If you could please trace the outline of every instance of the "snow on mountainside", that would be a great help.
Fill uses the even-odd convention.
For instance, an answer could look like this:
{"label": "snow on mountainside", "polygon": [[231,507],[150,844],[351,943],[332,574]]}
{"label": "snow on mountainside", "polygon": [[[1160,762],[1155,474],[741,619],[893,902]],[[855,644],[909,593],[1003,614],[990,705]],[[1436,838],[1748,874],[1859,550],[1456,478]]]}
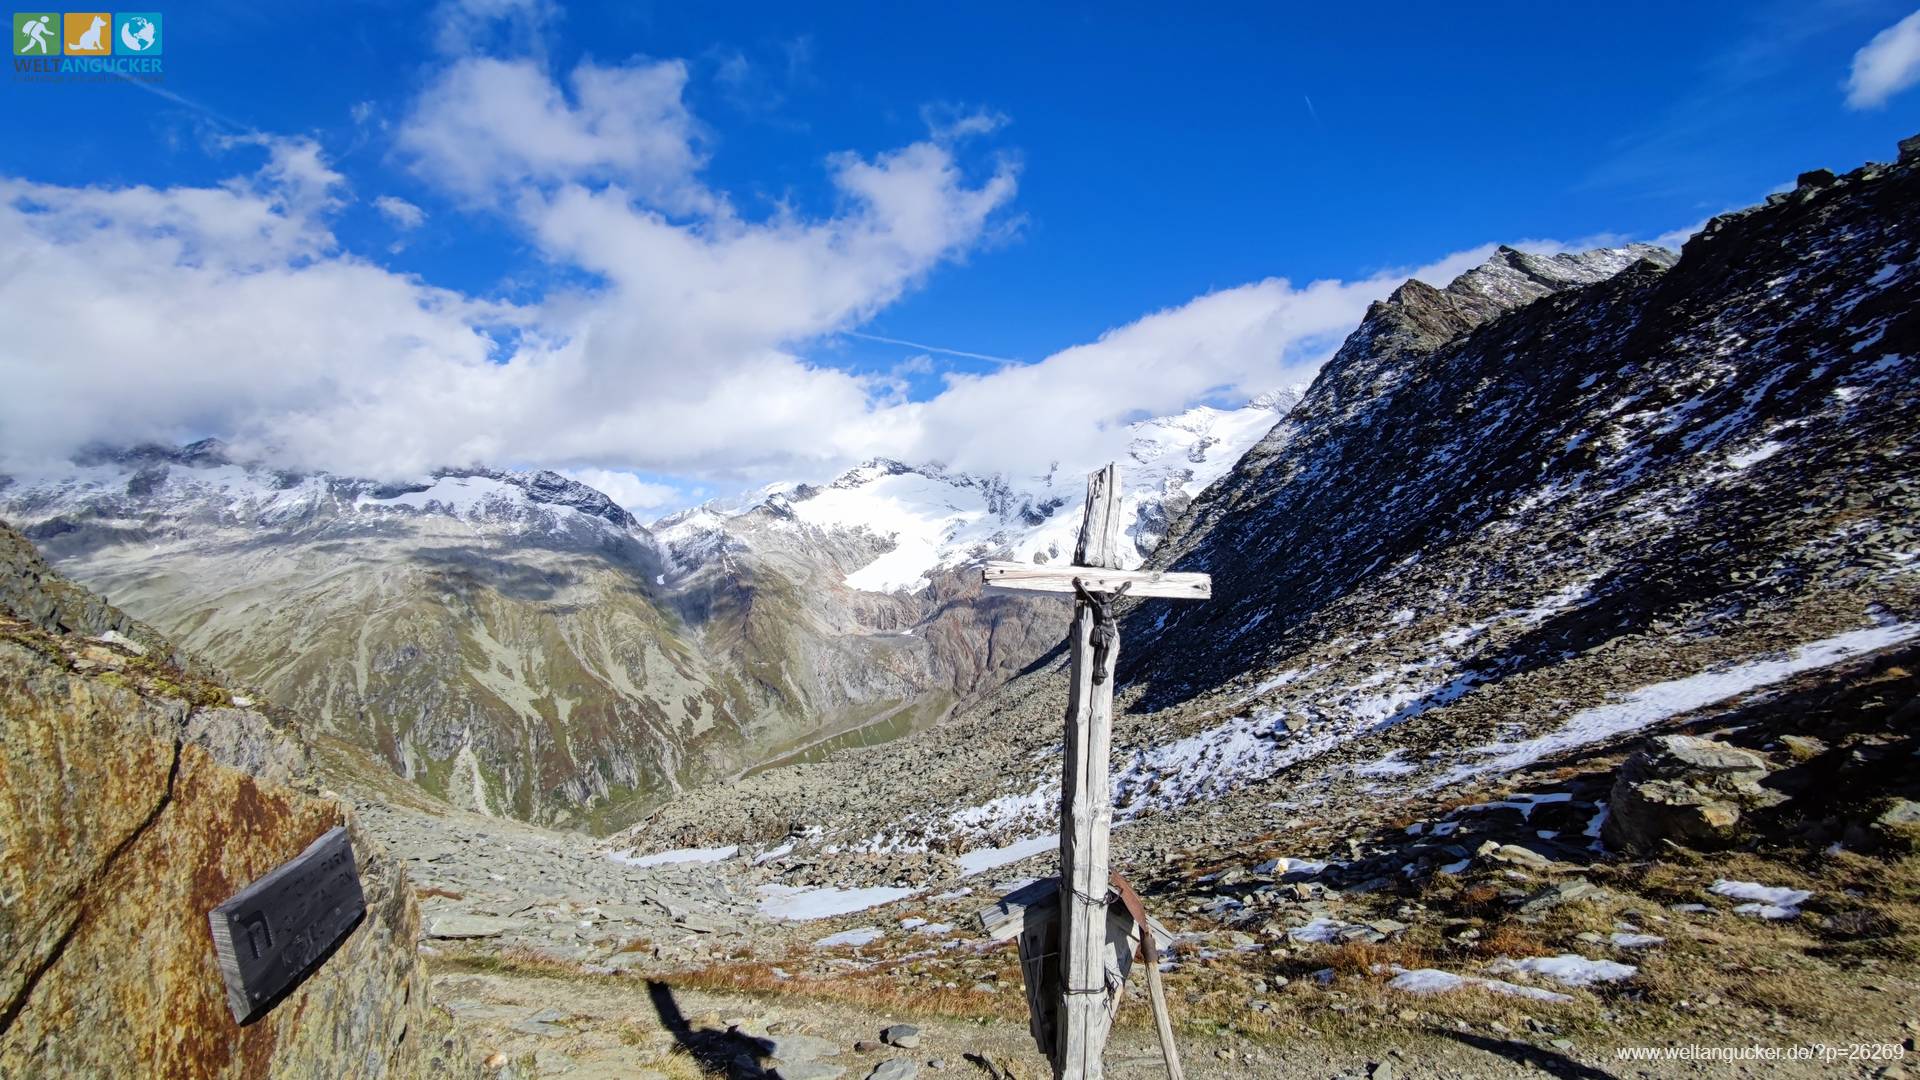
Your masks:
{"label": "snow on mountainside", "polygon": [[[788,531],[861,534],[885,549],[844,576],[845,584],[860,591],[916,593],[929,587],[931,573],[994,556],[1041,563],[1070,557],[1083,513],[1085,469],[1054,468],[1015,485],[1006,478],[954,472],[937,465],[914,466],[878,458],[848,471],[827,485],[778,485],[756,498],[709,504],[656,521],[654,531],[681,562],[697,561],[729,546],[747,543],[737,519],[756,510]],[[1122,466],[1122,565],[1139,566],[1163,537],[1172,518],[1264,436],[1300,398],[1300,387],[1267,393],[1238,409],[1226,410],[1203,406],[1134,423]]]}
{"label": "snow on mountainside", "polygon": [[[955,567],[1002,550],[1033,558],[1058,557],[1071,543],[1080,518],[1078,480],[1045,478],[1019,491],[1000,480],[886,463],[856,468],[826,487],[785,484],[676,516],[657,537],[601,492],[553,473],[449,468],[403,483],[282,470],[237,460],[215,439],[184,446],[92,450],[63,465],[0,477],[0,512],[72,575],[100,589],[328,732],[380,755],[397,773],[465,807],[539,820],[613,827],[686,784],[710,781],[832,739],[883,739],[934,722],[957,701],[994,689],[1059,640],[1061,606],[985,595]],[[1295,397],[1281,394],[1238,410],[1201,409],[1133,425],[1128,500],[1137,563],[1180,510],[1277,421]]]}
{"label": "snow on mountainside", "polygon": [[26,524],[71,512],[102,516],[137,508],[144,515],[180,515],[230,524],[317,527],[392,514],[436,514],[483,528],[647,537],[637,520],[601,492],[549,471],[517,472],[482,469],[442,470],[411,483],[386,483],[322,473],[297,473],[232,460],[219,440],[209,439],[178,448],[144,446],[122,451],[95,450],[59,467],[14,475],[2,491],[9,516]]}
{"label": "snow on mountainside", "polygon": [[[1440,290],[1413,280],[1373,307],[1297,406],[1180,517],[1147,565],[1212,574],[1210,602],[1123,601],[1113,741],[1117,838],[1204,837],[1206,846],[1245,842],[1291,817],[1358,808],[1612,748],[1651,725],[1920,637],[1920,486],[1911,464],[1920,442],[1913,361],[1920,352],[1920,240],[1910,208],[1920,201],[1920,154],[1839,177],[1818,171],[1763,206],[1717,218],[1675,255],[1646,246],[1545,259],[1509,249]],[[829,850],[933,856],[1044,836],[1057,826],[1059,718],[1066,674],[1059,660],[1028,672],[947,725],[878,752],[762,774],[722,806],[695,793],[649,823],[649,841],[673,846],[752,841],[799,822],[821,828],[813,865]],[[857,883],[866,871],[851,859],[837,869]]]}

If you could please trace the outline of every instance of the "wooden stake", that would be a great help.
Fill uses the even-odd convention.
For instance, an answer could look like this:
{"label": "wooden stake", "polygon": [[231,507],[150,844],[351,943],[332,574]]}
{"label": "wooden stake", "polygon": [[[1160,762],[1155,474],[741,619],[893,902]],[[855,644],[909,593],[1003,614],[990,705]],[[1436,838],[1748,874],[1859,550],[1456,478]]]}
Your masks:
{"label": "wooden stake", "polygon": [[[1091,607],[1080,604],[1074,621],[1071,654],[1071,694],[1067,718],[1061,818],[1062,902],[1061,962],[1063,998],[1055,1074],[1063,1080],[1098,1080],[1103,1074],[1101,1055],[1112,1018],[1105,959],[1109,848],[1111,817],[1109,775],[1113,679],[1094,680],[1095,654],[1090,642],[1095,616]],[[1074,562],[1080,566],[1113,568],[1117,563],[1119,485],[1116,465],[1110,464],[1089,477],[1085,515]],[[1117,656],[1117,637],[1104,656],[1110,670]]]}

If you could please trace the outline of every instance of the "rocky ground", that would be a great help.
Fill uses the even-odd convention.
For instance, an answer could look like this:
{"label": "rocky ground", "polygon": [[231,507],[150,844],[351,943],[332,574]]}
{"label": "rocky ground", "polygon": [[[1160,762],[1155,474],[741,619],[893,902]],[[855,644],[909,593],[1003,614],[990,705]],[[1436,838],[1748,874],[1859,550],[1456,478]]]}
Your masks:
{"label": "rocky ground", "polygon": [[[1441,1076],[1904,1075],[1920,1025],[1920,858],[1915,857],[1914,713],[1920,652],[1909,646],[1872,653],[1676,719],[1659,734],[1482,780],[1445,797],[1333,798],[1330,812],[1209,828],[1210,817],[1144,822],[1116,832],[1116,858],[1178,938],[1165,967],[1182,1045],[1194,1076]],[[435,997],[498,1068],[520,1075],[779,1075],[784,1076],[1047,1075],[1029,1039],[1013,950],[982,937],[973,914],[1000,893],[1051,868],[1046,852],[968,872],[977,862],[915,859],[895,890],[843,901],[856,909],[804,920],[769,918],[820,868],[793,843],[652,854],[686,861],[632,866],[586,840],[432,806],[386,807],[369,791],[359,813],[406,860],[422,899]],[[1623,1061],[1632,1047],[1847,1047],[1860,1061]],[[1115,1076],[1151,1076],[1160,1068],[1137,988],[1108,1055]],[[889,1045],[880,1032],[902,1022],[920,1029],[917,1046]]]}

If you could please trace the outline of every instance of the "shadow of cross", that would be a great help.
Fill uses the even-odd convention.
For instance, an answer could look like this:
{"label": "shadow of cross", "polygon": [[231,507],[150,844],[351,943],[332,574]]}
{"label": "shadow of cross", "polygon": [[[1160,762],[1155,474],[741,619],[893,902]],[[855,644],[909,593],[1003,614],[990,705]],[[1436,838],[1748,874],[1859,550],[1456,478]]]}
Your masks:
{"label": "shadow of cross", "polygon": [[[1118,570],[1121,493],[1117,465],[1111,464],[1089,475],[1085,513],[1072,565],[1057,566],[991,561],[982,570],[987,588],[1075,595],[1076,615],[1071,632],[1071,689],[1067,714],[1061,809],[1060,980],[1055,1017],[1034,1016],[1033,1028],[1052,1060],[1055,1076],[1067,1080],[1097,1080],[1103,1075],[1101,1053],[1112,1022],[1118,987],[1109,987],[1106,960],[1109,894],[1108,844],[1111,819],[1109,764],[1112,717],[1112,671],[1121,642],[1109,606],[1118,595],[1204,600],[1212,594],[1208,574]],[[1155,971],[1148,974],[1169,1072],[1180,1075]],[[1050,1004],[1030,997],[1030,1007],[1040,1011]],[[1052,1033],[1053,1046],[1046,1046],[1044,1032]]]}

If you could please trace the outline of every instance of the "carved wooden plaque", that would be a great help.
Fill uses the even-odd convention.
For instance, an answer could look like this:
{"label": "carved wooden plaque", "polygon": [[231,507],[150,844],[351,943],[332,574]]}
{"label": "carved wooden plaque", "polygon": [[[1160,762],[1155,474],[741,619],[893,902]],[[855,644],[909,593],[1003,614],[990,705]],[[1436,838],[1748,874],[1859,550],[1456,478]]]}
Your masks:
{"label": "carved wooden plaque", "polygon": [[366,907],[347,830],[338,825],[308,846],[301,854],[252,883],[209,913],[212,935],[231,1010],[236,1020],[243,1024],[257,1017],[307,976],[321,958],[357,924]]}

